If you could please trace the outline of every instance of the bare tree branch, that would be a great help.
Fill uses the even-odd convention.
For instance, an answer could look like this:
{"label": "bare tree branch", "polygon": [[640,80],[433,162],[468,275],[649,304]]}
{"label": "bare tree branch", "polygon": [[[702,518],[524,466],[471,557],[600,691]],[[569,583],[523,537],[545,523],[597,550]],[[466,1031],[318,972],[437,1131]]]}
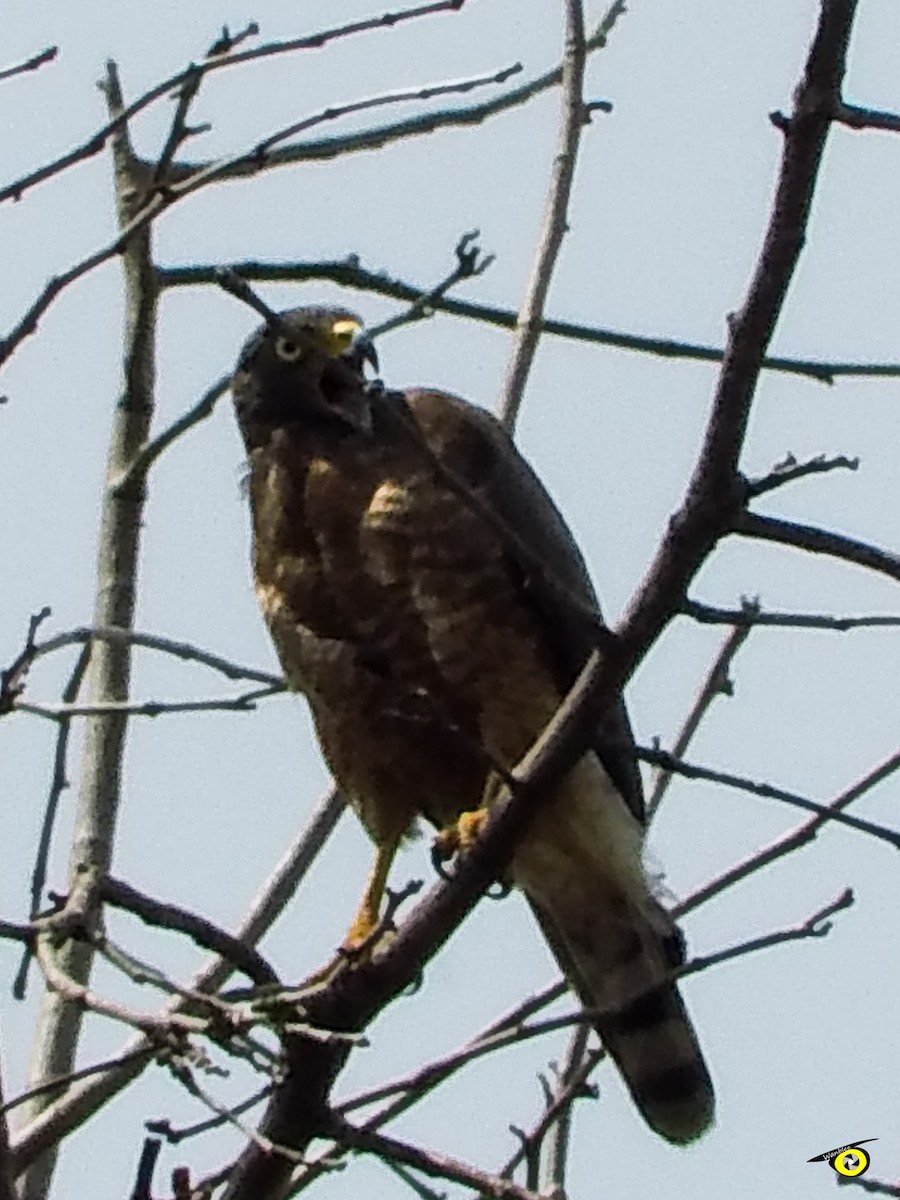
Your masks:
{"label": "bare tree branch", "polygon": [[161,1140],[154,1138],[145,1138],[140,1156],[136,1173],[135,1183],[130,1200],[152,1200],[152,1182],[156,1164],[162,1145]]}
{"label": "bare tree branch", "polygon": [[221,956],[259,985],[278,983],[278,977],[268,961],[251,946],[216,926],[207,919],[172,903],[160,901],[148,896],[124,881],[108,877],[101,884],[102,898],[114,906],[134,914],[147,924],[186,934],[199,946]]}
{"label": "bare tree branch", "polygon": [[105,1060],[46,1081],[40,1085],[24,1092],[2,1106],[0,1112],[10,1111],[24,1104],[36,1095],[57,1092],[79,1080],[127,1065],[133,1061],[146,1059],[153,1055],[153,1051],[149,1049],[140,1049],[114,1058]]}
{"label": "bare tree branch", "polygon": [[433,1178],[444,1178],[477,1189],[480,1195],[502,1200],[542,1200],[535,1192],[522,1188],[502,1177],[493,1176],[457,1159],[434,1150],[427,1150],[373,1131],[362,1129],[335,1118],[327,1132],[339,1142],[355,1151],[370,1153],[415,1169]]}
{"label": "bare tree branch", "polygon": [[[22,1171],[39,1155],[75,1129],[116,1096],[143,1071],[155,1050],[143,1037],[125,1046],[115,1065],[91,1078],[81,1078],[15,1135],[11,1149],[15,1171]],[[333,790],[324,796],[255,899],[233,936],[250,947],[260,941],[290,901],[344,810],[344,799]],[[189,985],[195,991],[212,992],[222,985],[233,969],[229,960],[218,956],[194,975]]]}
{"label": "bare tree branch", "polygon": [[59,275],[52,277],[5,339],[0,339],[0,365],[6,362],[25,338],[36,332],[39,322],[58,296],[69,286],[98,266],[125,252],[128,246],[133,244],[132,239],[140,235],[145,235],[151,223],[164,207],[164,201],[158,196],[150,199],[141,211],[134,215],[116,237],[103,247],[87,256]]}
{"label": "bare tree branch", "polygon": [[[427,293],[427,289],[380,272],[369,271],[362,267],[356,254],[342,260],[274,263],[248,260],[232,264],[234,271],[249,282],[301,282],[316,279],[412,303]],[[671,358],[721,363],[725,353],[722,348],[666,338],[644,337],[614,330],[554,319],[544,319],[540,325],[543,333],[571,340]],[[873,363],[829,362],[783,357],[765,356],[760,364],[763,370],[794,375],[829,385],[843,377],[888,378],[900,376],[900,363]],[[518,314],[512,310],[443,296],[430,304],[435,311],[509,330],[515,329]],[[218,285],[219,265],[196,264],[189,266],[159,267],[161,287]]]}
{"label": "bare tree branch", "polygon": [[744,512],[737,515],[734,527],[736,532],[748,537],[777,542],[813,553],[831,556],[873,570],[900,582],[900,557],[871,545],[835,532],[754,513]]}
{"label": "bare tree branch", "polygon": [[[710,707],[718,696],[733,696],[733,685],[729,676],[730,665],[751,631],[751,625],[734,626],[724,642],[706,677],[676,738],[672,753],[675,758],[681,759],[686,751]],[[672,772],[664,767],[658,767],[654,774],[652,790],[646,805],[646,811],[648,824],[655,815],[672,779]]]}
{"label": "bare tree branch", "polygon": [[883,131],[900,132],[900,114],[896,113],[853,105],[842,101],[836,109],[835,120],[855,130],[872,129]]}
{"label": "bare tree branch", "polygon": [[[182,1141],[206,1133],[227,1123],[229,1118],[223,1114],[217,1113],[208,1119],[180,1128],[174,1128],[168,1119],[148,1121],[144,1125],[148,1132],[159,1134],[170,1144],[177,1144]],[[229,1114],[238,1117],[248,1111],[270,1095],[274,1087],[274,1083],[268,1083],[262,1088],[229,1109]]]}
{"label": "bare tree branch", "polygon": [[35,640],[39,627],[51,614],[50,608],[46,606],[30,617],[25,643],[23,648],[8,667],[0,670],[0,716],[15,709],[18,700],[24,689],[26,678],[31,665],[39,655],[38,645]]}
{"label": "bare tree branch", "polygon": [[811,614],[765,611],[759,605],[757,600],[744,600],[740,609],[723,609],[686,599],[682,607],[682,612],[700,623],[737,625],[830,630],[844,632],[861,628],[894,627],[900,624],[900,616],[888,615],[875,615],[842,617],[825,614]]}
{"label": "bare tree branch", "polygon": [[798,925],[779,930],[741,942],[708,955],[691,959],[682,970],[683,975],[695,973],[748,954],[789,942],[826,936],[832,929],[831,917],[851,907],[856,902],[852,889],[846,888],[835,900],[831,901]]}
{"label": "bare tree branch", "polygon": [[[32,874],[30,897],[30,915],[33,920],[40,910],[47,876],[47,867],[58,808],[63,791],[69,787],[67,766],[68,744],[71,731],[71,718],[59,717],[53,771],[50,788],[38,842]],[[90,657],[90,646],[85,644],[78,656],[62,695],[63,702],[70,704],[74,702],[80,690]],[[30,946],[25,950],[12,990],[15,999],[24,999],[28,969],[32,952]]]}
{"label": "bare tree branch", "polygon": [[[125,124],[118,126],[113,145],[125,291],[124,372],[121,400],[116,407],[108,458],[109,475],[117,473],[146,439],[154,404],[155,336],[158,289],[151,261],[149,229],[135,235],[129,232],[135,200],[132,152]],[[127,718],[122,713],[88,718],[84,749],[82,778],[70,864],[70,896],[80,896],[89,920],[94,906],[93,888],[111,864],[120,796],[122,764]],[[133,622],[144,495],[141,491],[108,499],[102,508],[94,620],[97,625],[129,628]],[[73,1070],[84,1006],[70,1001],[54,981],[45,997],[37,1027],[29,1079],[31,1086]],[[99,642],[92,650],[89,677],[90,700],[95,703],[128,701],[131,661],[128,643]],[[86,987],[94,951],[88,942],[70,939],[50,966],[80,989]],[[46,1200],[56,1157],[49,1153],[27,1171],[22,1187],[22,1200]],[[122,118],[122,96],[115,68],[109,64],[106,90],[111,119]],[[29,1109],[35,1117],[45,1104],[42,1096]]]}
{"label": "bare tree branch", "polygon": [[[560,122],[553,170],[545,207],[541,231],[525,296],[519,311],[513,345],[498,405],[498,415],[507,429],[514,426],[538,343],[549,286],[567,227],[567,216],[581,134],[587,119],[583,96],[583,86],[586,56],[584,14],[581,0],[564,0],[565,27]],[[610,28],[625,3],[615,3],[608,17]]]}
{"label": "bare tree branch", "polygon": [[85,644],[93,641],[108,642],[114,645],[137,646],[153,650],[207,666],[231,680],[248,680],[271,688],[284,687],[284,681],[280,676],[236,663],[219,655],[204,650],[190,643],[157,635],[146,634],[130,629],[112,626],[86,626],[73,629],[54,636],[36,646],[34,654],[35,660],[73,644]]}
{"label": "bare tree branch", "polygon": [[791,482],[816,474],[827,473],[837,469],[857,470],[859,466],[859,459],[842,456],[829,457],[820,455],[805,462],[798,462],[790,452],[780,463],[776,464],[768,474],[756,480],[747,481],[746,492],[748,499],[752,499]]}
{"label": "bare tree branch", "polygon": [[801,808],[884,841],[900,849],[900,833],[875,823],[834,810],[832,806],[816,802],[798,794],[767,783],[759,782],[729,772],[716,770],[683,760],[668,752],[654,747],[637,747],[637,754],[641,760],[655,764],[669,771],[692,779],[721,784],[765,798],[778,800],[793,806]]}
{"label": "bare tree branch", "polygon": [[[135,236],[144,233],[165,208],[202,187],[233,174],[254,174],[270,164],[271,149],[279,142],[311,126],[355,112],[379,106],[451,93],[466,92],[483,85],[501,82],[520,69],[519,63],[494,75],[399,91],[331,107],[284,128],[265,139],[250,150],[201,168],[177,182],[168,182],[165,187],[148,193],[141,189],[138,180],[132,178],[130,196],[141,200],[137,208],[131,203],[128,223],[120,223],[120,232],[115,238],[49,281],[0,345],[0,365],[7,361],[24,339],[35,332],[41,319],[59,295],[74,282],[125,250]],[[196,73],[208,68],[194,68],[185,86],[200,78]],[[175,164],[169,164],[169,175],[173,180],[178,173]],[[0,202],[5,194],[0,191]]]}
{"label": "bare tree branch", "polygon": [[[299,142],[271,151],[266,167],[273,168],[311,161],[322,161],[352,153],[380,149],[395,142],[433,133],[441,129],[479,125],[494,116],[521,106],[543,92],[559,84],[563,69],[559,66],[516,88],[510,89],[491,100],[476,104],[420,114],[414,117],[354,133]],[[590,54],[606,45],[606,38],[602,24],[586,41],[586,50]],[[175,171],[186,177],[210,166],[208,162],[182,162],[175,165]],[[612,110],[607,102],[594,102],[588,107],[592,110]],[[243,172],[236,171],[234,177],[239,178]]]}
{"label": "bare tree branch", "polygon": [[[207,1020],[176,1013],[160,1015],[143,1012],[103,997],[72,977],[60,960],[62,956],[53,944],[53,935],[41,933],[36,940],[36,957],[43,971],[50,989],[70,1006],[80,1012],[89,1010],[118,1021],[159,1039],[163,1044],[172,1032],[202,1034],[207,1030]],[[35,1096],[43,1095],[36,1086],[30,1089]]]}
{"label": "bare tree branch", "polygon": [[[565,1188],[574,1103],[570,1103],[559,1115],[552,1130],[549,1142],[546,1148],[546,1158],[543,1175],[544,1189],[549,1194],[565,1195]],[[574,1030],[564,1065],[558,1073],[557,1090],[568,1088],[583,1064],[587,1051],[587,1044],[591,1027],[586,1023]],[[583,1087],[580,1095],[586,1094]],[[575,1093],[573,1101],[579,1097]]]}
{"label": "bare tree branch", "polygon": [[[295,39],[267,44],[237,53],[221,55],[216,44],[209,52],[210,61],[202,63],[204,74],[255,60],[308,49],[318,49],[337,39],[382,28],[390,28],[407,20],[438,13],[459,11],[466,0],[437,0],[411,9],[389,12]],[[108,140],[124,128],[133,117],[159,99],[179,91],[197,69],[193,63],[186,68],[160,82],[115,115],[86,141],[57,159],[0,189],[0,203],[8,199],[19,200],[27,190],[73,165],[100,152]]]}
{"label": "bare tree branch", "polygon": [[547,1134],[570,1108],[577,1098],[592,1095],[587,1086],[589,1078],[598,1064],[605,1056],[605,1050],[597,1048],[588,1052],[577,1067],[572,1069],[565,1080],[548,1098],[548,1102],[543,1113],[528,1132],[517,1131],[520,1143],[519,1148],[508,1158],[501,1171],[501,1177],[507,1178],[540,1147]]}
{"label": "bare tree branch", "polygon": [[437,284],[411,302],[403,312],[368,330],[369,336],[373,341],[389,332],[433,315],[435,302],[461,281],[482,275],[496,259],[493,254],[483,255],[477,240],[480,235],[480,230],[471,230],[461,236],[455,249],[456,263],[453,269]]}
{"label": "bare tree branch", "polygon": [[188,713],[219,711],[254,712],[258,701],[286,691],[286,683],[279,682],[232,697],[214,698],[195,701],[172,701],[152,700],[141,702],[112,702],[93,704],[45,704],[33,702],[20,702],[16,707],[17,711],[55,721],[66,720],[75,717],[90,717],[114,714],[126,716],[143,716],[154,718],[164,715],[180,715]]}
{"label": "bare tree branch", "polygon": [[54,45],[47,48],[35,55],[17,64],[0,69],[0,81],[35,70],[56,58],[58,53],[58,47]]}
{"label": "bare tree branch", "polygon": [[112,481],[109,486],[114,490],[128,490],[143,481],[156,460],[171,444],[196,425],[211,415],[219,398],[227,392],[230,382],[230,375],[224,375],[214,382],[194,405],[159,434],[150,440],[139,450],[130,464],[124,469],[119,478]]}
{"label": "bare tree branch", "polygon": [[838,796],[827,806],[827,810],[798,825],[795,829],[703,885],[674,907],[674,915],[679,917],[695,909],[739,882],[813,841],[818,833],[832,818],[900,769],[900,752],[886,760]]}
{"label": "bare tree branch", "polygon": [[0,1200],[17,1200],[17,1195],[12,1167],[12,1162],[9,1150],[9,1130],[6,1115],[8,1107],[5,1103],[2,1063],[0,1063]]}
{"label": "bare tree branch", "polygon": [[[486,75],[381,93],[371,97],[330,106],[278,130],[247,150],[201,167],[166,186],[170,199],[179,199],[213,182],[255,173],[274,164],[272,154],[277,145],[305,130],[354,113],[381,107],[418,100],[423,101],[442,95],[464,93],[483,86],[498,85],[522,69],[520,62]],[[183,174],[183,166],[177,174]],[[172,175],[176,173],[173,164]]]}

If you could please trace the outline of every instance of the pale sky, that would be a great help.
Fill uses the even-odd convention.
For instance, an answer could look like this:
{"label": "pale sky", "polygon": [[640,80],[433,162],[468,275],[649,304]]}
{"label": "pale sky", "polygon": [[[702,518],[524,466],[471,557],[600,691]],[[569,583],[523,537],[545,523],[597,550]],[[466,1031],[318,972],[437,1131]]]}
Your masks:
{"label": "pale sky", "polygon": [[[833,825],[806,848],[690,915],[684,930],[696,955],[803,921],[850,885],[857,898],[826,939],[790,943],[703,973],[684,987],[718,1089],[718,1126],[697,1146],[674,1150],[646,1130],[609,1067],[598,1073],[601,1101],[577,1107],[569,1195],[629,1200],[664,1185],[667,1198],[781,1196],[813,1200],[835,1187],[829,1167],[805,1160],[856,1137],[873,1137],[871,1178],[900,1178],[896,980],[897,855],[887,844]],[[782,141],[767,114],[789,108],[819,7],[813,0],[633,2],[605,50],[591,58],[587,95],[614,103],[585,132],[567,238],[550,295],[548,314],[632,333],[720,345],[727,313],[740,305],[764,231]],[[157,261],[166,265],[360,257],[364,265],[427,287],[447,273],[459,234],[475,226],[496,264],[457,294],[514,309],[523,294],[555,146],[557,93],[475,128],[440,132],[389,148],[208,189],[168,212],[156,228]],[[180,902],[227,926],[234,924],[327,783],[302,700],[284,695],[247,712],[133,720],[115,872],[151,894]],[[0,663],[18,652],[30,612],[51,605],[50,633],[89,622],[107,433],[119,383],[121,310],[119,266],[111,262],[67,291],[3,371]],[[708,410],[716,368],[547,338],[529,381],[519,440],[577,534],[610,619],[625,606],[682,494]],[[898,631],[815,632],[757,629],[734,664],[735,697],[717,702],[689,758],[827,801],[897,750]],[[376,11],[364,0],[261,0],[251,12],[215,3],[16,3],[8,5],[3,61],[14,62],[54,42],[61,56],[37,73],[0,84],[5,183],[83,139],[106,118],[95,82],[114,57],[129,99],[200,56],[226,21],[236,30],[253,17],[267,40],[299,35]],[[520,60],[529,79],[558,60],[562,21],[559,0],[470,0],[463,10],[214,76],[191,113],[214,129],[189,147],[192,159],[230,153],[333,102],[492,71]],[[278,667],[250,587],[248,514],[239,490],[242,450],[228,401],[160,459],[150,478],[137,626],[267,669]],[[805,250],[772,351],[831,361],[900,361],[900,139],[836,127],[827,150]],[[895,551],[900,541],[895,464],[900,437],[900,381],[843,380],[834,387],[767,373],[759,388],[742,467],[755,476],[790,453],[858,455],[861,469],[816,477],[765,497],[758,510],[833,528]],[[337,1096],[403,1073],[452,1048],[556,974],[521,901],[484,902],[428,971],[422,991],[391,1006],[338,1085]],[[108,157],[101,154],[0,210],[1,328],[7,330],[50,277],[104,243],[115,231]],[[546,1038],[480,1061],[389,1130],[496,1171],[516,1147],[508,1125],[530,1126],[541,1109],[538,1073],[563,1053],[565,1039]],[[673,786],[650,835],[652,860],[678,898],[801,822],[802,812],[716,786],[680,781]],[[719,548],[692,588],[694,598],[729,607],[751,593],[772,609],[848,614],[900,612],[896,586],[857,568],[735,538]],[[214,287],[167,294],[162,305],[156,428],[179,416],[232,361],[257,318]],[[147,1117],[200,1121],[206,1113],[159,1070],[152,1070],[69,1144],[57,1175],[55,1196],[128,1195]],[[361,889],[371,850],[355,819],[345,817],[300,895],[262,947],[284,978],[297,979],[326,958],[343,934]],[[381,341],[382,374],[391,385],[435,384],[492,407],[511,343],[504,332],[439,316]],[[24,714],[0,722],[5,804],[0,915],[25,920],[31,863],[52,767],[53,725]],[[669,746],[725,631],[678,621],[632,679],[627,698],[639,740]],[[900,110],[900,8],[890,0],[860,0],[845,95],[858,104]],[[159,699],[225,697],[229,685],[199,668],[138,651],[134,696]],[[320,1200],[392,1200],[410,1191],[377,1161],[357,1160],[316,1186]],[[35,972],[25,1005],[0,996],[6,1096],[21,1090],[39,991]],[[341,301],[374,324],[398,309],[377,297],[316,283],[259,287],[270,306]],[[201,961],[188,944],[115,919],[111,932],[180,979]],[[181,1162],[198,1175],[223,1163],[241,1141],[231,1130],[163,1149],[155,1190]],[[75,736],[49,885],[62,891],[79,767]],[[32,672],[29,699],[55,702],[73,659],[61,654]],[[91,1019],[80,1062],[115,1054],[128,1031]],[[869,794],[853,812],[896,827],[896,778]],[[141,152],[158,154],[172,106],[162,101],[136,123]],[[431,872],[422,838],[395,865],[394,884]],[[95,985],[152,1010],[158,1001],[99,970]],[[206,1084],[227,1099],[250,1090],[239,1069]],[[4,978],[18,965],[17,947],[0,942]],[[329,135],[378,121],[371,115],[322,130]]]}

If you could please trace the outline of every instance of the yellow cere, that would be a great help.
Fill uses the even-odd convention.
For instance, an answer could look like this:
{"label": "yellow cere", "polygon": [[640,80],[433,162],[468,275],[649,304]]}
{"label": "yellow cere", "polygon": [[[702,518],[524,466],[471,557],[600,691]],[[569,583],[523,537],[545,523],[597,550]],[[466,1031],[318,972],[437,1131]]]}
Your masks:
{"label": "yellow cere", "polygon": [[344,317],[334,322],[329,332],[330,351],[335,355],[339,355],[349,347],[357,333],[363,328],[358,321]]}

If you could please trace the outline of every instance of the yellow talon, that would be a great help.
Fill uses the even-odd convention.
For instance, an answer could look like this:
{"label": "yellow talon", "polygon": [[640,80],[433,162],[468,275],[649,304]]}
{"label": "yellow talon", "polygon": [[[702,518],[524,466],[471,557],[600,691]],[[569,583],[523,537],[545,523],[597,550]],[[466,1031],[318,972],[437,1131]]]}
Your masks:
{"label": "yellow talon", "polygon": [[475,810],[463,812],[458,819],[457,825],[458,837],[458,847],[460,851],[465,852],[471,848],[480,834],[489,816],[489,811],[487,807],[481,807]]}
{"label": "yellow talon", "polygon": [[458,853],[464,853],[472,848],[489,815],[489,810],[485,805],[477,809],[465,811],[458,817],[456,822],[449,825],[437,833],[434,840],[433,849],[434,858],[441,861],[451,858]]}

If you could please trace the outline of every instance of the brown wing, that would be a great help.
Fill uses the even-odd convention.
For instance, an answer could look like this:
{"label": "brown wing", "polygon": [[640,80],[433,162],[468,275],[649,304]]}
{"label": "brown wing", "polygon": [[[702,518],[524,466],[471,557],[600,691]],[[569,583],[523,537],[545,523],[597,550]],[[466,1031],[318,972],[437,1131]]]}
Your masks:
{"label": "brown wing", "polygon": [[[416,608],[442,685],[475,714],[479,736],[493,758],[511,767],[548,722],[593,646],[590,633],[529,566],[479,509],[486,506],[549,571],[584,604],[597,605],[581,555],[547,493],[497,423],[485,413],[447,394],[415,390],[398,407],[397,420],[415,421],[410,456],[402,456],[403,469],[378,489],[364,522],[363,551],[384,582],[400,583]],[[671,1141],[689,1141],[708,1128],[713,1112],[712,1084],[673,977],[682,948],[677,930],[648,887],[641,863],[643,804],[628,719],[620,701],[597,730],[594,753],[587,753],[547,800],[512,858],[511,875],[527,896],[567,978],[596,1017],[597,1028],[649,1124]],[[479,504],[465,503],[442,469],[469,488]]]}
{"label": "brown wing", "polygon": [[[447,393],[414,389],[406,393],[406,401],[426,442],[435,455],[478,495],[553,578],[579,602],[599,614],[599,604],[581,552],[546,489],[499,422],[491,414]],[[508,545],[502,555],[504,570],[516,592],[518,602],[530,608],[556,685],[565,694],[596,645],[589,625],[563,603],[545,575],[531,570]],[[594,748],[622,798],[642,825],[645,818],[643,790],[630,722],[623,699],[618,697],[595,727]]]}

